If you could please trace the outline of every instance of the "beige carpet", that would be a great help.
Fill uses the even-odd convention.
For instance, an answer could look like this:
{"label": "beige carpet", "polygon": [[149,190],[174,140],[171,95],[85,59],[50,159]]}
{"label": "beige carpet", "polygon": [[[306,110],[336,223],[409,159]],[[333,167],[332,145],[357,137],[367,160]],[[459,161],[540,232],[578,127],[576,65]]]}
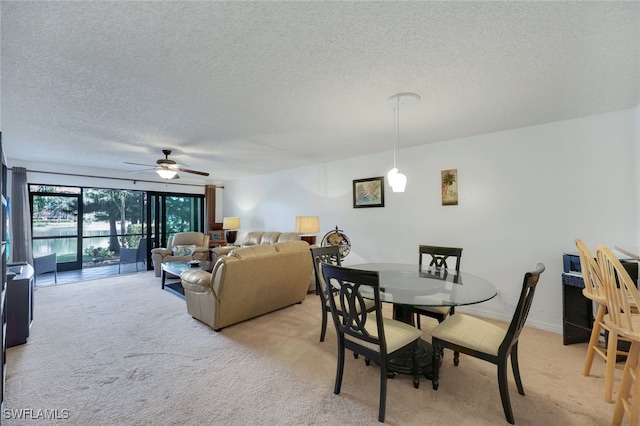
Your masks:
{"label": "beige carpet", "polygon": [[[319,343],[320,313],[318,297],[310,294],[304,303],[216,332],[187,315],[185,301],[160,288],[160,281],[152,272],[53,287],[40,287],[35,293],[35,317],[28,343],[8,350],[4,424],[158,425],[342,424],[377,424],[379,368],[348,356],[341,395],[333,395],[336,356],[335,331],[329,327],[325,343]],[[562,336],[534,329],[526,329],[520,341],[520,365],[526,396],[518,395],[510,375],[512,405],[517,425],[608,425],[614,406],[603,401],[603,361],[596,359],[592,377],[581,376],[585,344],[562,346]],[[414,389],[410,377],[403,376],[389,380],[386,423],[393,425],[445,424],[452,425],[506,425],[501,406],[494,366],[462,355],[459,367],[452,367],[452,353],[446,350],[439,391],[433,391],[430,382],[422,381],[419,389]],[[6,409],[68,410],[69,419],[56,421],[7,419]]]}

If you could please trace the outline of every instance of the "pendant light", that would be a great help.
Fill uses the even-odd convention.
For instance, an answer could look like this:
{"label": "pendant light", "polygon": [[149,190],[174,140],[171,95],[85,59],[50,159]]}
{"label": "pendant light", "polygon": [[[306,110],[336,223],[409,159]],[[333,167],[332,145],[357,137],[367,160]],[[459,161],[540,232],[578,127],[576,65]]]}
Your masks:
{"label": "pendant light", "polygon": [[393,95],[387,99],[387,103],[393,108],[394,112],[394,134],[395,132],[393,155],[394,153],[393,168],[388,172],[387,177],[393,192],[404,192],[406,187],[407,179],[405,175],[399,171],[396,164],[397,160],[398,150],[400,135],[400,108],[413,105],[419,102],[421,98],[417,93],[405,92]]}

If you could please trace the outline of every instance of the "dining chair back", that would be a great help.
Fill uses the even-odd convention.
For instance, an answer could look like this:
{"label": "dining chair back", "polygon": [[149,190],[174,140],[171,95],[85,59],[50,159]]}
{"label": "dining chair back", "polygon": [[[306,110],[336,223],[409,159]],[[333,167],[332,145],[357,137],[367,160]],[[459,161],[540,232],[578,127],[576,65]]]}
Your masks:
{"label": "dining chair back", "polygon": [[[331,310],[328,297],[335,297],[335,291],[331,290],[327,291],[327,287],[324,279],[322,275],[321,263],[327,263],[341,266],[341,257],[339,251],[339,246],[314,247],[310,249],[313,261],[316,286],[316,292],[320,297],[322,313],[322,319],[320,341],[324,341],[327,325],[327,319],[330,314]],[[365,299],[365,308],[368,313],[375,308],[375,304],[373,300]]]}
{"label": "dining chair back", "polygon": [[310,249],[313,262],[316,288],[316,292],[320,297],[322,313],[322,323],[321,327],[320,342],[324,341],[327,325],[327,318],[330,313],[330,305],[328,301],[326,282],[322,276],[322,270],[320,266],[321,262],[338,265],[341,265],[341,258],[339,254],[339,246],[333,246],[319,247],[314,247]]}
{"label": "dining chair back", "polygon": [[[597,354],[605,360],[605,385],[604,400],[608,402],[612,401],[615,373],[616,368],[621,368],[616,362],[617,355],[627,353],[618,349],[619,334],[611,331],[603,321],[607,310],[607,300],[603,272],[601,266],[581,239],[576,239],[576,245],[579,255],[584,284],[583,295],[597,305],[597,309],[588,346],[586,358],[583,370],[583,375],[588,376],[590,373],[594,357]],[[606,331],[609,341],[616,350],[609,351],[599,345],[600,336]]]}
{"label": "dining chair back", "polygon": [[[378,363],[380,367],[380,388],[378,421],[383,422],[385,417],[387,378],[387,361],[392,354],[410,347],[412,356],[413,383],[417,387],[418,382],[417,343],[422,335],[421,331],[408,324],[388,318],[383,318],[381,303],[378,272],[353,269],[325,263],[321,264],[322,273],[328,288],[333,289],[337,292],[336,297],[329,297],[330,308],[337,335],[337,367],[334,394],[340,394],[345,360],[345,348],[352,351]],[[374,312],[367,312],[364,294],[374,302]]]}
{"label": "dining chair back", "polygon": [[[425,245],[419,245],[419,266],[422,271],[423,265],[423,257],[427,254],[428,268],[450,269],[448,263],[449,258],[455,259],[455,272],[459,275],[462,252],[463,248]],[[425,316],[437,319],[440,324],[443,320],[448,316],[454,313],[454,307],[418,307],[414,308],[416,315],[416,323],[418,328],[421,328],[421,316]]]}
{"label": "dining chair back", "polygon": [[[640,371],[640,315],[635,307],[640,306],[640,294],[628,272],[610,249],[604,246],[599,246],[596,250],[596,255],[603,273],[603,280],[606,293],[608,310],[603,322],[610,328],[610,336],[614,334],[623,336],[632,342],[624,367],[623,373],[617,393],[612,425],[621,425],[625,412],[629,417],[629,425],[640,425]],[[607,351],[615,351],[616,347],[609,345]]]}
{"label": "dining chair back", "polygon": [[471,316],[459,313],[448,317],[431,331],[433,350],[432,360],[433,372],[432,386],[436,391],[439,386],[439,371],[442,361],[444,347],[454,350],[454,365],[458,367],[459,361],[458,352],[493,363],[498,366],[498,384],[504,413],[508,422],[514,424],[514,418],[509,397],[507,375],[507,361],[510,356],[514,378],[519,394],[524,395],[524,391],[519,371],[518,358],[518,340],[526,321],[540,276],[545,269],[543,263],[538,263],[534,271],[525,273],[521,291],[516,308],[508,328],[505,329],[494,324]]}

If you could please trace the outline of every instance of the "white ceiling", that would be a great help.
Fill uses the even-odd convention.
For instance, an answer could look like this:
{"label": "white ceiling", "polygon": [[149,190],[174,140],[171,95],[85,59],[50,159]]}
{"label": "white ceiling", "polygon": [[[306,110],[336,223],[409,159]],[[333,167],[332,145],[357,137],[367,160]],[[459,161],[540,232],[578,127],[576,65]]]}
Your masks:
{"label": "white ceiling", "polygon": [[123,161],[153,164],[164,148],[173,148],[175,160],[212,174],[201,182],[221,181],[393,149],[393,111],[385,100],[395,93],[409,91],[422,95],[421,103],[401,111],[400,148],[636,107],[640,98],[640,2],[326,2],[184,2],[27,2],[1,0],[1,129],[7,160],[46,162],[121,170],[123,177],[138,168]]}

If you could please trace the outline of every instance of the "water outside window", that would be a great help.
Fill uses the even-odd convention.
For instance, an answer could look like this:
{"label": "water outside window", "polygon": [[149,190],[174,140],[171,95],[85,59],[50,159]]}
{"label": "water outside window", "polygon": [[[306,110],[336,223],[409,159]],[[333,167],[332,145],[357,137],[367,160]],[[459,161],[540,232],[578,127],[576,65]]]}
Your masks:
{"label": "water outside window", "polygon": [[144,211],[145,192],[96,188],[77,188],[31,185],[33,244],[33,252],[35,257],[55,252],[60,269],[75,269],[107,265],[118,263],[120,247],[135,248],[146,231],[144,225]]}
{"label": "water outside window", "polygon": [[[30,184],[30,196],[32,211],[32,240],[34,258],[56,252],[59,271],[106,266],[119,263],[120,248],[137,248],[141,238],[151,237],[151,241],[165,241],[168,236],[178,232],[203,230],[203,196],[190,194],[169,194],[102,188],[88,188],[36,185]],[[147,211],[147,200],[151,200]]]}

